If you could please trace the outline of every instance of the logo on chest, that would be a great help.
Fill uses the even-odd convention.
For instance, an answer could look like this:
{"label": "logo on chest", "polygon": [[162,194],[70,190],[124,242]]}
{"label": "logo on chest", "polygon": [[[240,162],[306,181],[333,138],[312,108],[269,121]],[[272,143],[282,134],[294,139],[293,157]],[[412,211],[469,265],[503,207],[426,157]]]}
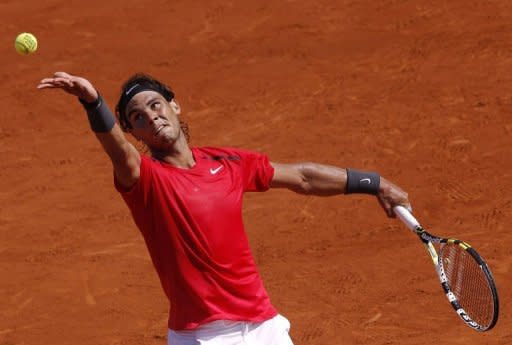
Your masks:
{"label": "logo on chest", "polygon": [[221,165],[215,168],[210,168],[209,170],[211,175],[215,175],[220,172],[223,168],[223,166]]}

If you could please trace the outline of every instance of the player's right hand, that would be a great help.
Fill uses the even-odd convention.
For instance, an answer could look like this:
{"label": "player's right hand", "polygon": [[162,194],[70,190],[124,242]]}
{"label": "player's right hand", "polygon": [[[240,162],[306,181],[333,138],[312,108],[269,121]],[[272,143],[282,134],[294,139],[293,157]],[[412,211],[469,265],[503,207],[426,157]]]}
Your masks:
{"label": "player's right hand", "polygon": [[390,218],[394,218],[396,216],[393,209],[395,206],[399,205],[403,206],[412,212],[412,208],[407,193],[398,186],[387,180],[381,177],[380,189],[377,198],[380,204]]}
{"label": "player's right hand", "polygon": [[41,80],[37,87],[38,89],[53,88],[59,88],[70,94],[74,95],[78,97],[87,103],[91,103],[95,101],[99,97],[97,90],[93,86],[87,79],[80,77],[71,75],[65,72],[56,72],[53,76],[49,78],[45,78]]}

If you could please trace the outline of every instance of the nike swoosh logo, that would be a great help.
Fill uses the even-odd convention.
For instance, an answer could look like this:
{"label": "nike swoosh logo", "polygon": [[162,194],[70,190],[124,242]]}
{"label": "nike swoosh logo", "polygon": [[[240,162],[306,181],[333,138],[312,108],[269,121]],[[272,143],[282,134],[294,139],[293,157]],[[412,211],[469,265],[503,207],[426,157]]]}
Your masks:
{"label": "nike swoosh logo", "polygon": [[369,178],[363,178],[365,179],[361,179],[359,182],[361,183],[366,182],[367,184],[371,184],[371,179]]}
{"label": "nike swoosh logo", "polygon": [[138,84],[136,84],[134,85],[125,92],[125,95],[127,95],[137,87],[140,85]]}
{"label": "nike swoosh logo", "polygon": [[213,175],[217,174],[223,167],[222,165],[214,169],[212,168],[210,168],[210,173]]}

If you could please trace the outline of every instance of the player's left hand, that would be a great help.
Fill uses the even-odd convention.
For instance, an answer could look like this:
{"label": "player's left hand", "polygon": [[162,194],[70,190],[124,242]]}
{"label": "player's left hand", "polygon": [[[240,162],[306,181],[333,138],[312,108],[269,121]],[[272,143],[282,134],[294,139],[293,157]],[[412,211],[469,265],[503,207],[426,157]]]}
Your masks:
{"label": "player's left hand", "polygon": [[98,93],[90,81],[82,77],[72,75],[65,72],[57,72],[51,77],[42,79],[36,88],[41,89],[52,88],[61,89],[70,94],[76,96],[86,102],[91,103],[95,101],[98,97]]}

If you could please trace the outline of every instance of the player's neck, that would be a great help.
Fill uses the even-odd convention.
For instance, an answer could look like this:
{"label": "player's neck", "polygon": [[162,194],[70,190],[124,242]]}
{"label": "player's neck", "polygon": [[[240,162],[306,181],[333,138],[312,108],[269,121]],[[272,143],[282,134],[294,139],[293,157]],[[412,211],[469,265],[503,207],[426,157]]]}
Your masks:
{"label": "player's neck", "polygon": [[195,166],[196,163],[192,152],[184,136],[181,136],[179,140],[175,143],[170,150],[162,151],[156,151],[152,150],[152,155],[154,158],[179,168],[185,169],[189,169]]}

